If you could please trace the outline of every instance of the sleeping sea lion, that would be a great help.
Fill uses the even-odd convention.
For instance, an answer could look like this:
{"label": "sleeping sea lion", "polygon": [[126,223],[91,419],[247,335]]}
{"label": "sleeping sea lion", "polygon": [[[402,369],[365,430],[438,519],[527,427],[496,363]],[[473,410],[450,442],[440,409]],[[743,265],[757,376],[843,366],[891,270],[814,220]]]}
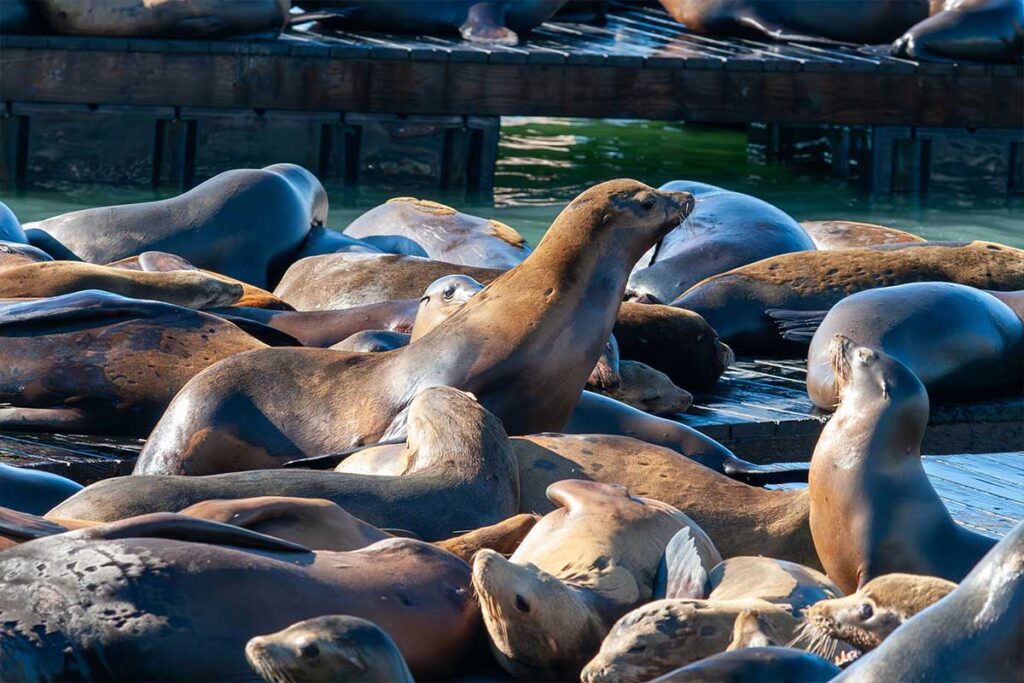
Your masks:
{"label": "sleeping sea lion", "polygon": [[997,541],[956,525],[922,467],[920,446],[929,415],[928,395],[919,379],[905,366],[881,351],[856,346],[847,338],[835,336],[831,351],[841,399],[838,409],[823,430],[812,456],[809,483],[811,532],[819,557],[828,575],[845,593],[851,593],[878,576],[894,572],[922,574],[959,582]]}
{"label": "sleeping sea lion", "polygon": [[532,252],[532,248],[518,232],[497,220],[488,220],[459,212],[452,208],[436,202],[406,197],[394,198],[356,218],[344,231],[345,235],[356,238],[368,243],[384,252],[425,257],[435,260],[456,264],[505,270],[517,266]]}
{"label": "sleeping sea lion", "polygon": [[175,197],[152,202],[81,210],[29,224],[55,239],[83,259],[92,263],[108,263],[153,250],[175,254],[200,267],[262,288],[273,285],[288,266],[311,228],[325,223],[328,207],[327,194],[317,178],[301,167],[291,164],[277,164],[261,169],[243,169],[224,172]]}
{"label": "sleeping sea lion", "polygon": [[818,250],[829,250],[867,247],[888,244],[925,242],[925,239],[911,233],[893,228],[869,223],[841,220],[825,220],[821,221],[802,221],[800,225],[813,241]]}
{"label": "sleeping sea lion", "polygon": [[54,260],[51,256],[42,250],[31,245],[8,241],[0,241],[0,270],[4,270],[18,266],[34,263],[48,262]]}
{"label": "sleeping sea lion", "polygon": [[914,25],[892,44],[892,53],[897,56],[919,61],[970,61],[1003,64],[1020,64],[1024,56],[1024,3],[1019,0],[946,0],[942,5],[942,10]]}

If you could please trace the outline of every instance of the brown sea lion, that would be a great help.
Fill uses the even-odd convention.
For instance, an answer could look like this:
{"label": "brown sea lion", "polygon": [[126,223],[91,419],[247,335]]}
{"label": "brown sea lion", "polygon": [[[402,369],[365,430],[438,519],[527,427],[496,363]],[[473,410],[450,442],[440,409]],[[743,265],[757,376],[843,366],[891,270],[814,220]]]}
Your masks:
{"label": "brown sea lion", "polygon": [[[313,174],[294,164],[277,164],[261,169],[243,169],[224,172],[175,197],[158,201],[77,211],[28,225],[50,235],[84,260],[93,263],[108,263],[153,250],[176,254],[199,267],[261,287],[272,286],[291,262],[312,226],[325,223],[328,208],[327,193]],[[182,3],[162,2],[165,7]]]}
{"label": "brown sea lion", "polygon": [[128,680],[246,680],[252,677],[243,652],[248,640],[309,618],[340,613],[374,619],[395,641],[415,675],[430,679],[451,673],[469,653],[479,634],[479,610],[470,593],[470,567],[449,553],[417,540],[392,538],[353,552],[312,552],[298,545],[240,528],[175,514],[155,514],[30,541],[4,551],[4,571],[0,583],[0,678],[7,680],[59,680],[73,677]]}
{"label": "brown sea lion", "polygon": [[676,509],[659,501],[631,496],[624,487],[580,481],[563,481],[549,487],[547,495],[559,508],[547,515],[532,529],[509,560],[487,549],[477,554],[473,563],[473,586],[479,599],[493,654],[504,669],[520,678],[575,677],[594,652],[616,618],[650,598],[658,563],[670,538],[680,529],[687,526],[697,545],[692,562],[709,570],[720,558],[713,544],[700,528]]}
{"label": "brown sea lion", "polygon": [[19,512],[40,515],[44,513],[83,488],[79,483],[58,475],[29,468],[16,467],[0,462],[0,506]]}
{"label": "brown sea lion", "polygon": [[722,601],[748,599],[760,599],[772,604],[788,606],[795,614],[805,608],[825,600],[837,598],[842,595],[840,589],[823,574],[809,567],[795,563],[762,556],[743,556],[726,559],[712,570],[708,575],[709,586],[708,601]]}
{"label": "brown sea lion", "polygon": [[784,647],[752,647],[717,654],[653,679],[650,683],[776,683],[782,681],[798,681],[802,683],[825,683],[831,680],[841,671],[839,667],[811,653]]}
{"label": "brown sea lion", "polygon": [[663,234],[675,226],[692,209],[693,197],[684,193],[662,193],[630,179],[600,184],[581,194],[562,211],[530,258],[492,283],[424,337],[404,348],[381,354],[355,354],[318,349],[270,349],[226,360],[200,375],[178,394],[144,447],[139,462],[147,473],[196,472],[215,463],[257,460],[277,464],[300,458],[331,453],[402,436],[407,406],[422,388],[448,385],[473,393],[514,435],[563,428],[610,335],[630,265]]}
{"label": "brown sea lion", "polygon": [[484,289],[484,285],[466,275],[457,274],[442,277],[430,284],[423,292],[419,300],[415,321],[411,333],[411,340],[419,339],[448,318],[480,291]]}
{"label": "brown sea lion", "polygon": [[726,651],[730,651],[750,647],[761,647],[778,646],[784,644],[769,622],[761,617],[760,613],[755,609],[748,609],[743,611],[737,616],[733,629],[732,637]]}
{"label": "brown sea lion", "polygon": [[344,231],[345,235],[367,242],[383,252],[419,256],[456,264],[505,270],[517,266],[532,252],[532,248],[518,232],[497,220],[489,220],[459,212],[452,208],[436,202],[405,197],[391,199],[356,218]]}
{"label": "brown sea lion", "polygon": [[894,573],[884,575],[871,580],[851,595],[819,601],[805,610],[806,624],[800,639],[819,655],[826,656],[833,647],[833,641],[842,641],[856,648],[852,657],[845,657],[843,661],[849,661],[857,655],[875,648],[898,627],[954,590],[958,584],[940,578],[907,574]]}
{"label": "brown sea lion", "polygon": [[867,247],[888,244],[926,242],[924,238],[902,230],[870,223],[841,220],[824,220],[822,221],[803,221],[799,224],[811,238],[818,250],[831,250]]}
{"label": "brown sea lion", "polygon": [[1024,3],[1019,0],[946,0],[938,12],[914,25],[892,44],[892,53],[897,56],[919,61],[969,61],[1008,64],[1020,64],[1024,56]]}
{"label": "brown sea lion", "polygon": [[[409,465],[403,476],[367,476],[303,470],[264,470],[205,476],[130,476],[103,480],[91,485],[50,512],[56,517],[109,521],[157,511],[177,511],[205,500],[265,496],[315,497],[330,500],[361,520],[383,529],[405,529],[426,540],[448,539],[460,532],[500,522],[518,512],[518,479],[514,458],[501,423],[466,394],[448,387],[425,388],[413,401],[409,413],[409,438],[404,460]],[[454,413],[461,415],[465,427],[455,432],[447,429],[449,416]],[[136,465],[136,474],[145,474],[151,463],[141,458]]]}
{"label": "brown sea lion", "polygon": [[175,395],[194,376],[217,361],[238,353],[267,347],[263,343],[232,324],[211,315],[170,304],[130,299],[106,292],[89,290],[35,301],[0,304],[0,349],[5,365],[0,380],[0,422],[0,429],[121,434],[147,436]]}
{"label": "brown sea lion", "polygon": [[828,576],[846,593],[852,593],[877,576],[894,572],[920,574],[960,581],[996,541],[956,525],[923,469],[920,447],[929,412],[928,396],[922,383],[908,368],[881,351],[856,346],[848,339],[838,336],[833,340],[832,355],[841,401],[831,420],[825,425],[812,457],[809,482],[810,501],[810,525],[815,547]]}
{"label": "brown sea lion", "polygon": [[737,352],[761,353],[796,350],[796,345],[783,340],[766,311],[772,309],[818,311],[827,310],[847,296],[863,290],[922,281],[954,282],[982,289],[1003,290],[1024,290],[1024,250],[987,242],[975,241],[965,244],[900,244],[869,248],[783,254],[702,281],[674,301],[672,305],[698,312]]}
{"label": "brown sea lion", "polygon": [[412,674],[394,641],[381,629],[371,622],[357,617],[332,615],[305,620],[276,633],[253,638],[246,644],[245,655],[252,668],[268,683],[303,683],[307,681],[331,681],[337,683],[414,683]]}
{"label": "brown sea lion", "polygon": [[53,261],[54,259],[48,254],[42,250],[29,244],[24,244],[7,241],[0,241],[0,270],[5,270],[10,268],[27,264]]}
{"label": "brown sea lion", "polygon": [[[783,337],[803,339],[813,330],[807,357],[807,392],[819,409],[830,411],[839,403],[839,389],[830,354],[833,337],[841,334],[857,345],[883,351],[910,369],[924,385],[931,399],[978,399],[1014,390],[1019,394],[1024,388],[1024,325],[1011,308],[991,294],[967,286],[951,283],[921,282],[858,292],[840,301],[821,318],[819,313],[798,312],[787,315]],[[807,316],[808,324],[800,326],[800,316]]]}
{"label": "brown sea lion", "polygon": [[444,541],[438,541],[434,544],[456,555],[466,561],[471,562],[474,555],[479,551],[486,548],[504,555],[512,555],[524,538],[540,519],[538,515],[524,513],[516,515],[496,524],[481,528]]}
{"label": "brown sea lion", "polygon": [[635,361],[624,360],[619,362],[619,386],[600,392],[605,395],[632,407],[654,415],[664,416],[685,412],[693,402],[693,395],[676,386],[667,375],[645,364]]}

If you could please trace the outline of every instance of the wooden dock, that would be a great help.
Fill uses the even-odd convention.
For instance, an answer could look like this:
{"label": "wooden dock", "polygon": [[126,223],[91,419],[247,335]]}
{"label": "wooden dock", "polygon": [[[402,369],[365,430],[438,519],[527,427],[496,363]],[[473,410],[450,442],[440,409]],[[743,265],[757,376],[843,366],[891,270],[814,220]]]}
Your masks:
{"label": "wooden dock", "polygon": [[[688,32],[659,9],[615,2],[604,26],[549,21],[518,47],[473,45],[454,37],[415,36],[353,31],[301,23],[275,39],[169,40],[10,35],[0,37],[0,178],[19,182],[61,179],[189,185],[225,168],[288,161],[304,164],[324,179],[352,183],[389,167],[407,175],[421,173],[446,184],[487,187],[493,170],[497,117],[513,115],[601,118],[634,118],[770,126],[769,137],[778,138],[778,126],[819,125],[833,142],[832,164],[873,174],[873,184],[889,189],[925,189],[931,163],[956,168],[957,150],[972,146],[971,160],[984,150],[986,171],[1005,192],[1024,191],[1024,74],[1020,65],[921,63],[893,57],[880,47],[823,45],[709,37]],[[767,141],[768,155],[779,154],[778,143]]]}

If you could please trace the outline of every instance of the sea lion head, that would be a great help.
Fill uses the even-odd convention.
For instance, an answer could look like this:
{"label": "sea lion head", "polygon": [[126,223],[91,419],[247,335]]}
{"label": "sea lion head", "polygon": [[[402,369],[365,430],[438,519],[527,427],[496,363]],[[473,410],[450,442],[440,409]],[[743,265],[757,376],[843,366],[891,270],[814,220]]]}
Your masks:
{"label": "sea lion head", "polygon": [[350,616],[325,616],[299,622],[279,632],[252,638],[245,647],[245,656],[252,667],[267,683],[302,683],[308,681],[412,681],[411,673],[392,639],[376,625],[366,620]]}
{"label": "sea lion head", "polygon": [[485,287],[476,280],[466,275],[448,275],[436,280],[428,286],[420,300],[411,334],[410,341],[414,341],[423,336],[449,317],[478,292]]}
{"label": "sea lion head", "polygon": [[847,661],[880,645],[883,640],[905,621],[939,600],[955,589],[957,584],[941,578],[897,573],[874,578],[855,593],[844,597],[820,601],[804,610],[806,622],[795,642],[805,641],[812,652],[824,657],[836,649],[835,641],[843,641],[860,651],[843,658]]}
{"label": "sea lion head", "polygon": [[628,613],[616,622],[605,638],[598,653],[583,670],[581,680],[585,683],[642,683],[674,669],[723,651],[728,643],[735,620],[735,611],[726,613],[716,609],[713,603],[702,600],[663,599],[651,602]]}
{"label": "sea lion head", "polygon": [[0,240],[0,264],[7,265],[18,265],[24,263],[30,263],[51,261],[55,260],[49,254],[38,248],[28,244],[23,244]]}
{"label": "sea lion head", "polygon": [[182,270],[164,274],[168,279],[180,284],[183,290],[189,292],[189,297],[187,301],[180,302],[180,305],[197,310],[212,308],[228,307],[239,301],[245,292],[242,284],[225,281],[201,271]]}
{"label": "sea lion head", "polygon": [[[532,564],[514,564],[493,550],[485,549],[474,555],[472,581],[489,635],[492,650],[505,669],[520,678],[538,679],[574,677],[601,638],[603,627],[592,611],[583,603],[576,589]],[[564,670],[567,662],[575,662],[575,670]]]}
{"label": "sea lion head", "polygon": [[879,350],[866,347],[858,347],[847,337],[837,334],[831,339],[829,355],[835,377],[840,406],[851,405],[853,410],[858,412],[869,402],[881,402],[897,421],[904,419],[915,425],[923,415],[926,422],[929,410],[928,397],[923,384],[911,370],[891,356]]}
{"label": "sea lion head", "polygon": [[568,240],[584,245],[590,242],[600,241],[600,258],[610,258],[612,248],[622,245],[630,267],[650,248],[673,229],[680,225],[693,210],[695,203],[693,195],[687,192],[661,191],[632,179],[618,179],[599,184],[585,191],[568,204],[540,242]]}

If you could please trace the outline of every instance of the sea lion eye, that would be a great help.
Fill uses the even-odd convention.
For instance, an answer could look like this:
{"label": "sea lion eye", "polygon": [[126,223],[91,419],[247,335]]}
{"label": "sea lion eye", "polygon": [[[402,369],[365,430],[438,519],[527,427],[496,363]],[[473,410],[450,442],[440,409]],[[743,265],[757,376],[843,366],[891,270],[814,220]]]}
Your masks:
{"label": "sea lion eye", "polygon": [[515,608],[521,612],[528,613],[530,610],[529,604],[526,601],[522,596],[517,594],[515,597],[514,602]]}
{"label": "sea lion eye", "polygon": [[314,643],[310,642],[305,644],[300,647],[300,654],[303,658],[310,659],[318,657],[320,653],[319,647]]}
{"label": "sea lion eye", "polygon": [[655,206],[657,202],[655,196],[650,196],[641,202],[641,208],[646,211],[652,210]]}
{"label": "sea lion eye", "polygon": [[868,603],[862,603],[858,609],[858,614],[860,618],[865,620],[870,619],[873,615],[873,610],[872,606]]}
{"label": "sea lion eye", "polygon": [[443,295],[444,300],[451,300],[455,292],[455,286],[451,285],[444,290]]}

